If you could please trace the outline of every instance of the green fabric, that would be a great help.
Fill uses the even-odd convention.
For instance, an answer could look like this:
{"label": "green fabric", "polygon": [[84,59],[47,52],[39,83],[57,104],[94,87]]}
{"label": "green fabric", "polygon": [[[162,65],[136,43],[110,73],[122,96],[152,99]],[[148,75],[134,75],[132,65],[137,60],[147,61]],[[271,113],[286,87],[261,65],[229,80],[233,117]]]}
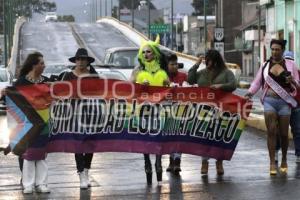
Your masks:
{"label": "green fabric", "polygon": [[155,60],[150,61],[152,62],[147,62],[147,60],[144,64],[145,66],[145,71],[147,71],[151,73],[155,73],[156,72],[160,69],[160,64]]}
{"label": "green fabric", "polygon": [[219,75],[213,80],[211,80],[212,74],[212,72],[206,69],[203,69],[197,72],[198,65],[195,65],[189,70],[188,75],[188,83],[191,84],[196,84],[201,87],[208,87],[215,84],[222,84],[222,85],[221,89],[225,91],[231,92],[235,90],[237,86],[236,80],[234,75],[233,72],[228,69],[221,71]]}

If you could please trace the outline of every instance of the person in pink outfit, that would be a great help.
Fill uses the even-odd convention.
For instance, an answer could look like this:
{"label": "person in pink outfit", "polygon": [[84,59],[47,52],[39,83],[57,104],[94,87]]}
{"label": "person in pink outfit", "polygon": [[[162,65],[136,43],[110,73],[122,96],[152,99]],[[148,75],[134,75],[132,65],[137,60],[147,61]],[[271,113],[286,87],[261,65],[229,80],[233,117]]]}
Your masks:
{"label": "person in pink outfit", "polygon": [[282,158],[280,168],[280,172],[286,174],[288,166],[287,163],[287,152],[289,140],[288,139],[288,131],[291,112],[291,108],[298,106],[295,98],[297,90],[299,79],[297,68],[294,62],[288,59],[284,59],[283,54],[285,50],[286,40],[279,40],[273,39],[270,45],[272,57],[261,66],[245,97],[249,99],[262,87],[263,93],[261,98],[264,108],[264,115],[268,136],[267,141],[270,163],[270,175],[277,175],[277,170],[275,162],[275,157],[276,135],[278,134],[280,137],[282,153]]}

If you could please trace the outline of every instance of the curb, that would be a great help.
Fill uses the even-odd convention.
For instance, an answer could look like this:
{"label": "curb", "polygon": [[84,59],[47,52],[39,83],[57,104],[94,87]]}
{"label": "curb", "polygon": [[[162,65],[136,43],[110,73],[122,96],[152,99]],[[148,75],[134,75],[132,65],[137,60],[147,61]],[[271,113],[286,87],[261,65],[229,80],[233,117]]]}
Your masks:
{"label": "curb", "polygon": [[[246,124],[247,126],[263,131],[267,136],[267,129],[265,124],[265,120],[263,115],[261,115],[250,113],[250,114],[247,120]],[[289,139],[292,140],[293,138],[290,127],[289,129]]]}

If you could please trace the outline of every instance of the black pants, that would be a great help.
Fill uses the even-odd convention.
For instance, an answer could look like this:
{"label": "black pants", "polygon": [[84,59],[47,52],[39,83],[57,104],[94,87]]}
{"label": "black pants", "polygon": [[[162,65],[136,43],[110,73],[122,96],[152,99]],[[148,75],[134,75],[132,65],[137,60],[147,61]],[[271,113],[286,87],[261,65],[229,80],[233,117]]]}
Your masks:
{"label": "black pants", "polygon": [[18,156],[19,166],[21,173],[23,169],[23,165],[24,159],[21,157],[23,156]]}
{"label": "black pants", "polygon": [[84,171],[85,167],[86,169],[90,169],[93,156],[93,154],[91,153],[86,153],[84,154],[75,154],[75,158],[76,162],[77,172],[81,172]]}

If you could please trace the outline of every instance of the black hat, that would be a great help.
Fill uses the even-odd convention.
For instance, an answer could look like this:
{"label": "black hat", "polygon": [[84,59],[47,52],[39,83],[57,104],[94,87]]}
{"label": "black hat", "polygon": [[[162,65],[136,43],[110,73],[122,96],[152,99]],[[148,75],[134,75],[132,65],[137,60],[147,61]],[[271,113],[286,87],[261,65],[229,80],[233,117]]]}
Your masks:
{"label": "black hat", "polygon": [[76,61],[76,58],[87,58],[88,62],[91,63],[95,61],[96,60],[92,57],[88,56],[88,53],[86,49],[84,48],[79,48],[76,53],[74,57],[69,58],[69,61],[73,63],[77,62]]}

